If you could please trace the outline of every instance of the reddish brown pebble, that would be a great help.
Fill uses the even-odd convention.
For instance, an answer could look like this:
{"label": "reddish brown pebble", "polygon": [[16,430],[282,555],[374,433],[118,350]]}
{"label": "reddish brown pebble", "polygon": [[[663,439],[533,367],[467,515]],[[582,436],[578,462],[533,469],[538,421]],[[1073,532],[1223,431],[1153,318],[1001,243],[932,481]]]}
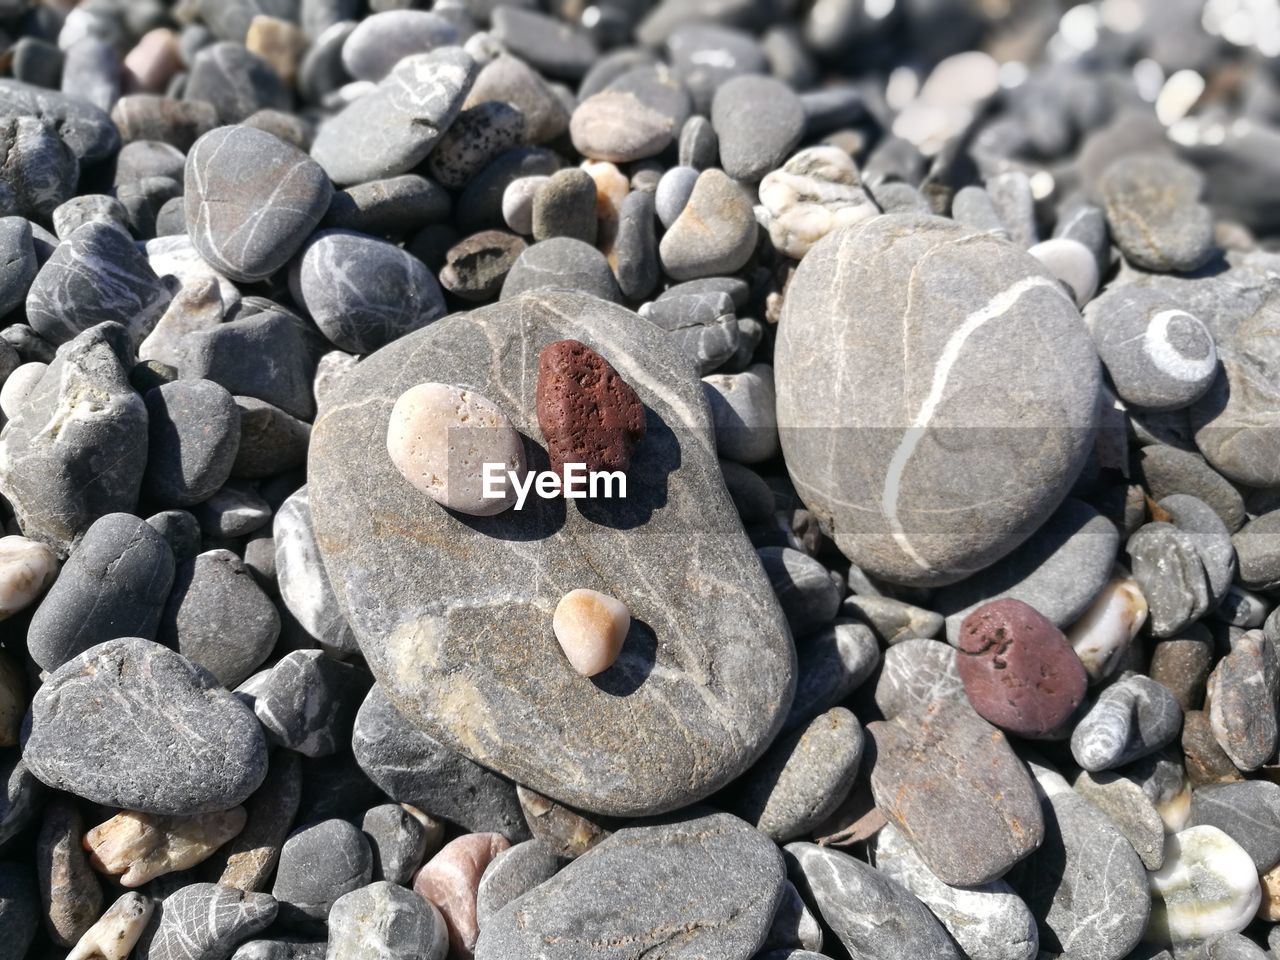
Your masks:
{"label": "reddish brown pebble", "polygon": [[586,471],[627,471],[632,455],[645,434],[645,412],[641,400],[606,359],[576,339],[550,343],[541,351],[536,392],[536,407],[539,426],[546,441],[552,470],[563,475],[563,464],[586,464]]}
{"label": "reddish brown pebble", "polygon": [[996,726],[1023,737],[1038,738],[1054,732],[1067,721],[1084,698],[1088,678],[1083,665],[1062,632],[1053,623],[1029,605],[1016,599],[1001,599],[981,605],[964,619],[960,631],[957,667],[967,695],[977,713]]}
{"label": "reddish brown pebble", "polygon": [[472,957],[478,934],[476,910],[476,896],[481,877],[491,861],[511,844],[498,833],[475,833],[460,836],[444,847],[418,872],[412,889],[439,909],[448,930],[451,960]]}

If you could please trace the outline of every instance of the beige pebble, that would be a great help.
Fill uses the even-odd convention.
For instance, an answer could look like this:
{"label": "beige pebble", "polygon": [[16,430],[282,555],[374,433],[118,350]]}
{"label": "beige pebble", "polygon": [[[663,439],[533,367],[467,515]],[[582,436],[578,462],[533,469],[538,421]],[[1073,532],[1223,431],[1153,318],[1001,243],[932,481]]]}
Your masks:
{"label": "beige pebble", "polygon": [[59,567],[55,553],[46,545],[19,535],[0,536],[0,620],[6,619],[29,605],[45,591],[56,579]]}
{"label": "beige pebble", "polygon": [[[496,404],[475,390],[438,383],[423,383],[409,389],[397,399],[390,416],[386,444],[392,462],[409,483],[445,507],[468,515],[489,516],[502,512],[516,502],[516,491],[505,478],[506,471],[525,472],[522,439],[504,412]],[[484,464],[499,464],[504,479],[492,487],[503,495],[485,498]]]}
{"label": "beige pebble", "polygon": [[133,949],[147,925],[155,906],[155,901],[139,893],[129,892],[120,897],[82,937],[71,952],[67,956],[66,960],[125,960]]}
{"label": "beige pebble", "polygon": [[1148,605],[1137,583],[1131,577],[1113,579],[1107,583],[1088,609],[1066,632],[1067,637],[1093,683],[1112,675],[1121,663],[1131,642],[1145,623],[1148,615]]}
{"label": "beige pebble", "polygon": [[5,650],[0,650],[0,748],[18,745],[21,723],[26,710],[25,695],[25,685],[22,673],[17,662]]}
{"label": "beige pebble", "polygon": [[123,78],[126,89],[131,93],[163,93],[172,78],[182,67],[178,35],[171,29],[158,27],[145,34],[123,59]]}
{"label": "beige pebble", "polygon": [[91,855],[90,860],[95,868],[109,875],[119,875],[119,882],[126,887],[137,887],[158,876],[189,868],[204,861],[216,850],[239,834],[245,826],[247,815],[244,807],[235,807],[230,810],[188,817],[155,815],[126,810],[89,831],[84,837],[84,845]]}
{"label": "beige pebble", "polygon": [[289,21],[270,16],[260,14],[252,18],[244,43],[246,48],[264,59],[287,84],[292,87],[299,63],[308,45],[307,38],[301,29]]}
{"label": "beige pebble", "polygon": [[558,603],[553,616],[554,633],[570,663],[577,672],[585,676],[594,676],[609,668],[617,659],[630,626],[631,618],[625,605],[614,597],[589,589],[575,589],[564,595]]}
{"label": "beige pebble", "polygon": [[1258,919],[1271,923],[1280,921],[1280,865],[1260,876],[1261,900],[1257,915]]}
{"label": "beige pebble", "polygon": [[413,889],[438,908],[445,921],[449,935],[451,960],[472,957],[479,930],[476,915],[476,895],[483,872],[497,855],[511,846],[505,837],[496,833],[474,833],[458,837],[443,848],[421,869],[414,880]]}

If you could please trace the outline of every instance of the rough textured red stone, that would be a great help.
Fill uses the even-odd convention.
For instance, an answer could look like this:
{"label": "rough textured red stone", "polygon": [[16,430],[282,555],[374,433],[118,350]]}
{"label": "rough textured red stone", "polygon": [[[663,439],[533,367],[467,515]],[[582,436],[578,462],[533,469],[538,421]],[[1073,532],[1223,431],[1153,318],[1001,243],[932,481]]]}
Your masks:
{"label": "rough textured red stone", "polygon": [[645,411],[639,398],[608,361],[585,344],[574,339],[552,342],[541,351],[536,392],[536,407],[539,426],[546,441],[552,469],[561,474],[564,463],[584,463],[588,471],[624,471],[629,467],[632,454],[645,434]]}
{"label": "rough textured red stone", "polygon": [[981,605],[964,619],[959,635],[957,667],[967,695],[976,712],[991,723],[1019,736],[1035,738],[1054,732],[1069,719],[1086,694],[1087,672],[1064,635],[1054,624],[1029,605],[1016,599],[1001,599]]}

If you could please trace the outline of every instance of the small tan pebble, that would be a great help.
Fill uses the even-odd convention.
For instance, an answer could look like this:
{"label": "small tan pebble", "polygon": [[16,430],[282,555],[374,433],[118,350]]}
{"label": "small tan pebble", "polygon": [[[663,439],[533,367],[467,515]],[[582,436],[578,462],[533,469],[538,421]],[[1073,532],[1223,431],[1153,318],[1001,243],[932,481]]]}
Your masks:
{"label": "small tan pebble", "polygon": [[1280,921],[1280,865],[1270,871],[1260,876],[1260,882],[1262,897],[1260,906],[1256,918],[1271,923]]}
{"label": "small tan pebble", "polygon": [[407,803],[401,803],[401,807],[422,825],[425,833],[425,842],[424,859],[428,859],[433,856],[441,849],[446,830],[444,823],[421,810]]}
{"label": "small tan pebble", "polygon": [[59,567],[54,551],[44,544],[18,535],[0,536],[0,620],[6,619],[29,605],[43,593],[56,579]]}
{"label": "small tan pebble", "polygon": [[[502,512],[516,502],[516,490],[506,477],[509,470],[523,476],[525,469],[522,439],[504,412],[496,404],[478,392],[464,387],[425,382],[409,389],[397,399],[390,416],[386,443],[392,462],[409,483],[445,507],[468,515],[489,516]],[[501,496],[485,497],[485,464],[495,464],[501,480],[491,485]]]}
{"label": "small tan pebble", "polygon": [[150,920],[156,903],[150,898],[134,891],[121,896],[81,938],[74,948],[67,956],[66,960],[125,960],[133,949]]}
{"label": "small tan pebble", "polygon": [[597,192],[597,218],[601,221],[617,221],[622,203],[630,192],[630,181],[613,162],[602,161],[596,162],[584,161],[580,167],[594,180]]}
{"label": "small tan pebble", "polygon": [[21,722],[26,711],[25,686],[22,673],[16,661],[6,651],[0,650],[0,748],[18,745]]}
{"label": "small tan pebble", "polygon": [[449,934],[450,958],[471,958],[479,931],[476,915],[476,895],[483,872],[497,855],[510,847],[509,841],[498,833],[474,833],[461,836],[450,842],[425,864],[414,879],[413,890],[437,907],[444,918]]}
{"label": "small tan pebble", "polygon": [[154,815],[131,811],[124,811],[89,831],[84,837],[84,846],[91,854],[91,862],[95,868],[109,875],[119,875],[119,882],[126,887],[137,887],[158,876],[188,868],[202,862],[243,830],[247,816],[244,807],[235,807],[230,810],[188,817]]}
{"label": "small tan pebble", "polygon": [[244,41],[245,48],[263,58],[288,85],[292,85],[302,56],[309,44],[301,28],[286,20],[261,14],[253,17]]}
{"label": "small tan pebble", "polygon": [[594,676],[609,668],[618,658],[632,620],[625,605],[614,597],[589,589],[575,589],[564,595],[558,603],[553,616],[553,630],[569,662],[577,672],[585,676]]}
{"label": "small tan pebble", "polygon": [[171,29],[160,27],[147,32],[123,59],[123,72],[126,89],[132,93],[162,93],[172,78],[182,67],[178,35]]}

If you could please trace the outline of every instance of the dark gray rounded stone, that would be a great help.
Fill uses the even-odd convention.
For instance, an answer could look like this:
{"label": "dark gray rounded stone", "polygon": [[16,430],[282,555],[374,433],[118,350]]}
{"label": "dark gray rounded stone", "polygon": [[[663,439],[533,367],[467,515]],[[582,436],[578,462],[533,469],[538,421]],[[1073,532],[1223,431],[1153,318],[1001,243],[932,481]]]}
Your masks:
{"label": "dark gray rounded stone", "polygon": [[406,174],[399,176],[355,185],[334,193],[328,210],[323,220],[323,226],[345,229],[380,237],[402,237],[422,229],[431,223],[448,219],[452,206],[451,197],[441,185],[416,174]]}
{"label": "dark gray rounded stone", "polygon": [[782,858],[776,847],[763,835],[732,815],[695,808],[647,825],[623,828],[571,863],[553,877],[491,916],[475,947],[475,960],[506,960],[510,957],[540,955],[549,960],[586,960],[597,956],[632,960],[675,948],[692,956],[749,957],[763,941],[783,897],[785,875]]}
{"label": "dark gray rounded stone", "polygon": [[55,670],[34,697],[24,756],[33,773],[47,784],[100,804],[165,815],[187,815],[224,810],[243,802],[262,782],[267,772],[267,745],[254,715],[207,672],[179,654],[144,639],[121,638],[98,645]]}
{"label": "dark gray rounded stone", "polygon": [[405,174],[422,162],[456,118],[479,70],[473,60],[459,47],[445,47],[432,52],[413,55],[400,60],[372,93],[360,98],[320,125],[311,149],[312,156],[335,182],[342,186]]}
{"label": "dark gray rounded stone", "polygon": [[38,801],[42,792],[41,784],[24,763],[18,750],[0,750],[0,847],[29,826],[38,811]]}
{"label": "dark gray rounded stone", "polygon": [[596,60],[598,53],[595,44],[588,33],[559,19],[540,12],[503,4],[493,10],[491,32],[504,48],[522,59],[548,77],[569,81],[580,80]]}
{"label": "dark gray rounded stone", "polygon": [[123,97],[112,107],[111,118],[119,132],[118,137],[128,142],[139,140],[153,140],[166,142],[184,151],[188,150],[198,137],[218,126],[217,110],[213,104],[202,100],[182,100],[151,94],[131,94]]}
{"label": "dark gray rounded stone", "polygon": [[191,511],[198,521],[206,540],[232,540],[255,532],[271,521],[272,513],[270,506],[258,493],[253,486],[241,483],[229,482],[203,502],[194,506]]}
{"label": "dark gray rounded stone", "polygon": [[296,940],[252,940],[244,943],[231,955],[231,960],[325,960],[327,952],[327,944],[324,940],[319,942]]}
{"label": "dark gray rounded stone", "polygon": [[249,51],[241,43],[221,42],[203,48],[196,54],[188,75],[183,96],[187,101],[205,101],[213,105],[222,124],[238,124],[261,109],[267,108],[288,111],[292,105],[291,93],[279,76],[264,59]]}
{"label": "dark gray rounded stone", "polygon": [[805,725],[811,719],[841,703],[870,677],[880,664],[880,648],[872,631],[862,623],[839,621],[803,639],[797,646],[797,677],[796,694],[783,726],[783,734]]}
{"label": "dark gray rounded stone", "polygon": [[687,120],[680,131],[678,149],[678,165],[692,167],[700,171],[719,163],[719,147],[718,138],[710,120],[704,116],[694,115]]}
{"label": "dark gray rounded stone", "polygon": [[516,844],[500,852],[489,864],[482,875],[476,896],[476,915],[479,927],[483,929],[494,915],[508,904],[549,880],[572,861],[556,853],[549,845],[537,838]]}
{"label": "dark gray rounded stone", "polygon": [[53,211],[52,220],[54,231],[58,238],[63,241],[67,240],[76,229],[86,223],[95,221],[111,224],[128,231],[128,212],[123,204],[116,197],[100,194],[88,194],[72,198],[61,204]]}
{"label": "dark gray rounded stone", "polygon": [[345,960],[443,960],[448,952],[448,933],[444,918],[432,904],[412,890],[384,881],[378,881],[342,896],[335,901],[328,916],[329,933],[327,955]]}
{"label": "dark gray rounded stone", "polygon": [[542,185],[534,196],[532,218],[534,241],[541,241],[557,237],[567,237],[591,245],[595,245],[597,233],[597,191],[594,179],[581,168],[568,168],[555,173]]}
{"label": "dark gray rounded stone", "polygon": [[25,302],[30,287],[37,273],[38,265],[33,242],[31,223],[22,216],[2,216],[0,220],[0,318],[4,316]]}
{"label": "dark gray rounded stone", "polygon": [[[146,406],[130,385],[120,354],[128,354],[127,332],[117,324],[104,324],[84,332],[58,353],[36,386],[14,412],[0,437],[0,492],[9,500],[24,534],[47,542],[63,555],[99,516],[135,508],[144,470],[147,441]],[[69,411],[55,435],[46,428],[59,411]],[[87,394],[96,397],[92,405],[80,401]]]}
{"label": "dark gray rounded stone", "polygon": [[148,413],[148,456],[143,481],[143,495],[158,505],[185,507],[205,501],[226,482],[236,457],[240,434],[239,411],[233,398],[225,388],[209,380],[179,380],[148,391],[144,398]]}
{"label": "dark gray rounded stone", "polygon": [[1233,535],[1232,541],[1236,554],[1240,579],[1248,587],[1267,590],[1280,586],[1280,510],[1273,510],[1257,517],[1247,523]]}
{"label": "dark gray rounded stone", "polygon": [[894,645],[884,652],[882,668],[874,686],[874,702],[886,719],[922,708],[936,701],[968,702],[956,664],[957,651],[948,644],[929,639],[908,639]]}
{"label": "dark gray rounded stone", "polygon": [[362,819],[361,828],[369,842],[373,857],[373,877],[377,880],[385,880],[395,884],[408,885],[427,853],[429,837],[427,829],[419,818],[408,811],[404,805],[389,802],[370,809]]}
{"label": "dark gray rounded stone", "polygon": [[254,710],[270,741],[312,758],[331,755],[348,742],[356,713],[369,687],[367,676],[359,668],[331,658],[321,651],[301,650],[287,654],[263,677],[253,684]]}
{"label": "dark gray rounded stone", "polygon": [[116,187],[150,177],[167,177],[181,180],[185,161],[184,152],[165,142],[149,140],[136,140],[124,145],[117,156],[113,181]]}
{"label": "dark gray rounded stone", "polygon": [[435,48],[457,44],[459,39],[457,28],[441,15],[422,10],[404,9],[375,13],[362,20],[342,45],[342,62],[351,77],[357,80],[381,81],[403,57],[429,52]]}
{"label": "dark gray rounded stone", "polygon": [[1212,213],[1199,202],[1205,179],[1199,171],[1168,156],[1147,154],[1124,157],[1108,167],[1098,184],[1101,193],[1112,238],[1130,263],[1145,270],[1189,272],[1202,265],[1214,250]]}
{"label": "dark gray rounded stone", "polygon": [[253,281],[264,279],[282,267],[310,234],[330,206],[332,188],[322,168],[295,147],[266,132],[245,126],[230,126],[217,129],[199,138],[188,153],[185,171],[185,201],[188,233],[199,254],[214,268],[234,280]]}
{"label": "dark gray rounded stone", "polygon": [[1172,494],[1189,494],[1202,500],[1216,512],[1229,531],[1237,531],[1246,520],[1245,504],[1240,492],[1225,478],[1206,463],[1205,459],[1197,453],[1164,444],[1153,444],[1140,448],[1133,457],[1138,477],[1154,500],[1159,501]]}
{"label": "dark gray rounded stone", "polygon": [[72,149],[59,135],[52,123],[35,117],[8,115],[0,118],[0,216],[16,215],[46,220],[54,210],[74,194],[79,176],[79,163]]}
{"label": "dark gray rounded stone", "polygon": [[121,138],[117,129],[105,112],[80,98],[68,96],[60,92],[9,79],[0,79],[0,95],[5,103],[6,114],[22,117],[33,117],[49,121],[79,161],[93,163],[106,159],[118,150]]}
{"label": "dark gray rounded stone", "polygon": [[750,74],[764,74],[768,72],[766,56],[757,39],[745,31],[714,23],[684,23],[665,37],[670,64],[691,96],[694,112],[708,116],[716,89],[733,77]]}
{"label": "dark gray rounded stone", "polygon": [[296,830],[282,847],[272,895],[279,904],[281,926],[302,931],[321,930],[334,902],[344,895],[369,884],[372,876],[372,853],[367,839],[358,828],[343,820],[330,819]]}
{"label": "dark gray rounded stone", "polygon": [[499,832],[515,843],[530,836],[513,784],[412,726],[388,701],[379,684],[374,686],[357,713],[352,742],[355,758],[368,777],[392,799],[415,806],[433,816],[458,824],[469,832]]}
{"label": "dark gray rounded stone", "polygon": [[[910,215],[884,215],[827,235],[806,255],[789,286],[775,352],[779,423],[788,470],[802,497],[844,553],[863,570],[897,583],[938,585],[954,582],[989,565],[1025,540],[1061,502],[1092,449],[1101,383],[1097,358],[1073,303],[1033,257],[990,235],[972,233],[950,220]],[[864,449],[856,462],[829,454],[851,442]]]}
{"label": "dark gray rounded stone", "polygon": [[914,847],[935,875],[945,883],[960,886],[981,884],[1003,876],[1009,868],[1039,846],[1045,832],[1035,788],[1004,735],[976,714],[967,701],[937,700],[885,721],[872,722],[866,729],[875,746],[870,781],[878,809],[909,836]]}
{"label": "dark gray rounded stone", "polygon": [[289,272],[289,286],[296,302],[307,311],[323,333],[335,346],[352,353],[365,355],[433,321],[445,313],[443,295],[436,279],[419,259],[392,244],[366,235],[342,230],[322,230],[309,238]]}
{"label": "dark gray rounded stone", "polygon": [[[1074,790],[1101,810],[1125,836],[1148,870],[1158,870],[1163,865],[1165,830],[1161,816],[1152,798],[1147,796],[1141,779],[1141,766],[1124,773],[1081,771],[1072,784]],[[1160,755],[1147,758],[1149,765],[1158,764]],[[1182,773],[1179,767],[1178,778],[1178,791],[1182,789]]]}
{"label": "dark gray rounded stone", "polygon": [[239,412],[239,441],[230,476],[239,479],[263,479],[304,465],[310,436],[310,424],[293,416],[274,405],[252,397],[238,396],[233,399]]}
{"label": "dark gray rounded stone", "polygon": [[1047,768],[1031,764],[1039,786],[1046,833],[1045,841],[1004,878],[1028,905],[1039,927],[1041,950],[1073,956],[1119,960],[1137,945],[1147,925],[1150,908],[1147,873],[1127,839],[1098,808],[1071,790],[1065,779]]}
{"label": "dark gray rounded stone", "polygon": [[797,550],[781,547],[767,547],[758,551],[761,563],[786,617],[794,637],[801,638],[829,624],[835,619],[842,597],[841,585],[819,561]]}
{"label": "dark gray rounded stone", "polygon": [[241,559],[230,550],[216,549],[201,554],[178,565],[172,590],[160,621],[158,639],[206,669],[225,687],[233,688],[250,676],[269,656],[280,633],[280,618],[275,606],[259,586]]}
{"label": "dark gray rounded stone", "polygon": [[853,957],[900,957],[903,945],[910,944],[913,954],[944,960],[961,960],[961,954],[945,930],[924,904],[899,883],[880,871],[842,851],[805,842],[797,842],[786,845],[788,871],[794,883],[816,907],[822,919]]}
{"label": "dark gray rounded stone", "polygon": [[159,278],[125,231],[113,224],[91,220],[58,245],[53,255],[41,268],[31,286],[25,303],[29,323],[43,338],[57,345],[66,342],[99,323],[114,321],[128,328],[136,341],[155,324],[173,297],[170,287]]}
{"label": "dark gray rounded stone", "polygon": [[1205,613],[1218,607],[1230,587],[1235,570],[1235,555],[1230,536],[1224,524],[1213,510],[1197,498],[1184,494],[1173,494],[1161,500],[1158,505],[1171,520],[1147,523],[1131,536],[1126,546],[1134,575],[1149,605],[1151,633],[1160,638],[1173,636]]}
{"label": "dark gray rounded stone", "polygon": [[276,548],[275,563],[280,594],[287,609],[306,632],[324,648],[341,654],[357,652],[358,647],[339,605],[327,572],[321,559],[312,521],[308,491],[304,486],[287,498],[276,511],[272,529]]}
{"label": "dark gray rounded stone", "polygon": [[655,201],[653,192],[633,189],[624,200],[620,208],[617,231],[614,241],[614,272],[623,296],[630,301],[644,300],[652,294],[661,279],[655,223]]}
{"label": "dark gray rounded stone", "polygon": [[15,860],[0,861],[0,928],[5,934],[4,941],[0,945],[0,957],[4,960],[23,960],[36,934],[40,918],[40,904],[34,872],[28,864]]}
{"label": "dark gray rounded stone", "polygon": [[932,606],[946,614],[947,637],[956,643],[964,617],[984,602],[1005,598],[1019,599],[1064,629],[1079,618],[1109,580],[1121,541],[1116,526],[1086,502],[1069,497],[1025,543],[981,573],[937,591]]}
{"label": "dark gray rounded stone", "polygon": [[1191,798],[1190,818],[1185,826],[1211,825],[1219,828],[1244,848],[1253,860],[1260,874],[1265,874],[1280,862],[1280,785],[1261,780],[1249,780],[1232,783],[1208,784],[1195,788]]}
{"label": "dark gray rounded stone", "polygon": [[710,118],[719,142],[719,155],[724,171],[736,180],[753,184],[781,166],[799,143],[805,127],[804,109],[799,98],[788,85],[772,77],[746,75],[728,80],[717,89],[713,97]]}
{"label": "dark gray rounded stone", "polygon": [[1177,738],[1181,729],[1182,711],[1172,693],[1161,684],[1144,676],[1136,674],[1124,678],[1106,688],[1078,722],[1071,736],[1071,753],[1082,769],[1092,772],[1114,769],[1159,750]]}
{"label": "dark gray rounded stone", "polygon": [[836,707],[819,715],[802,728],[778,738],[764,755],[729,791],[729,809],[777,842],[783,843],[808,834],[834,812],[852,788],[863,753],[863,733],[856,717],[844,707]]}
{"label": "dark gray rounded stone", "polygon": [[124,635],[155,639],[163,609],[176,573],[173,552],[162,536],[147,523],[128,513],[111,513],[93,522],[32,617],[26,641],[32,659],[45,670],[54,670],[98,644]]}
{"label": "dark gray rounded stone", "polygon": [[740,329],[734,311],[734,304],[729,294],[718,290],[706,290],[664,297],[641,306],[640,315],[662,329],[679,349],[697,362],[699,375],[705,375],[718,369],[733,357],[741,345]]}
{"label": "dark gray rounded stone", "polygon": [[[724,487],[712,448],[709,413],[689,364],[654,330],[623,309],[581,294],[543,291],[443,319],[364,360],[346,377],[313,434],[308,483],[318,542],[341,607],[387,697],[424,731],[491,768],[560,801],[598,813],[632,815],[675,809],[713,792],[744,771],[777,733],[794,690],[794,652],[784,620]],[[367,438],[383,435],[394,399],[419,381],[468,382],[487,396],[500,397],[516,430],[537,434],[532,368],[543,346],[573,338],[599,351],[635,389],[646,408],[647,432],[629,470],[630,497],[566,510],[548,500],[486,519],[460,518],[425,500]],[[551,636],[548,614],[570,583],[607,589],[629,607],[633,622],[621,656],[608,671],[589,679],[572,672]],[[554,580],[530,575],[520,543],[538,539],[538,565],[557,570]],[[717,576],[691,593],[683,570],[714,569]],[[501,657],[486,637],[503,635]],[[714,704],[706,699],[706,677],[713,677]],[[555,716],[555,732],[537,718]],[[528,704],[556,705],[544,714]],[[508,599],[495,607],[495,590]],[[643,592],[625,588],[644,581]]]}
{"label": "dark gray rounded stone", "polygon": [[1090,303],[1085,313],[1101,359],[1121,400],[1146,410],[1168,410],[1184,408],[1195,402],[1209,389],[1218,372],[1217,352],[1213,337],[1202,322],[1161,291],[1128,285],[1107,292]]}
{"label": "dark gray rounded stone", "polygon": [[197,519],[190,512],[183,510],[166,510],[147,518],[147,523],[161,535],[169,545],[174,555],[175,563],[182,563],[195,557],[201,551],[202,535]]}
{"label": "dark gray rounded stone", "polygon": [[159,903],[132,956],[139,960],[223,960],[233,952],[237,944],[269,926],[277,917],[277,903],[272,897],[262,893],[251,893],[208,883],[197,883],[182,887]]}
{"label": "dark gray rounded stone", "polygon": [[594,247],[579,240],[566,237],[557,237],[532,245],[522,252],[508,273],[502,287],[501,300],[511,300],[532,291],[564,291],[588,295],[615,303],[623,301],[621,291],[604,255]]}

